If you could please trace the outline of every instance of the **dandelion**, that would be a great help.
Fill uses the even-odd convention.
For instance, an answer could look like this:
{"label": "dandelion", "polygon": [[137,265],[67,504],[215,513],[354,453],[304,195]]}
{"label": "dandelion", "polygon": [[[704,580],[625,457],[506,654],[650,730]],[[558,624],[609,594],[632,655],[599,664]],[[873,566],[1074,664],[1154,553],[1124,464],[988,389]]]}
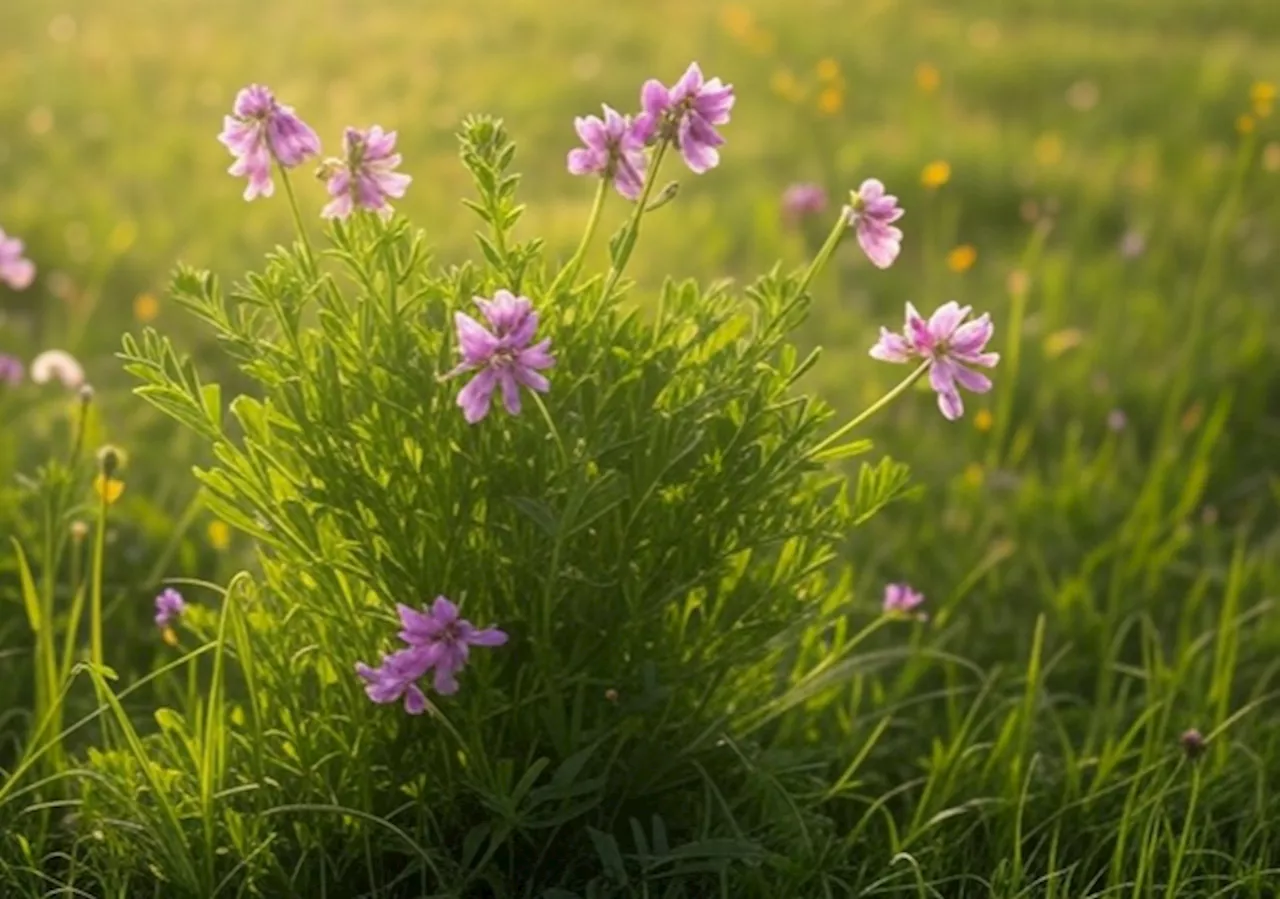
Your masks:
{"label": "dandelion", "polygon": [[646,80],[641,92],[641,101],[644,112],[637,121],[646,139],[674,140],[689,168],[698,175],[714,168],[719,162],[718,148],[725,142],[715,127],[728,123],[735,100],[733,86],[722,84],[719,78],[705,80],[698,63],[692,62],[682,77],[669,89],[655,79]]}
{"label": "dandelion", "polygon": [[459,617],[458,607],[444,596],[438,596],[434,601],[429,611],[419,611],[404,605],[396,606],[404,629],[398,634],[405,643],[426,653],[434,669],[433,686],[437,693],[448,696],[458,690],[456,676],[465,666],[469,658],[470,646],[495,647],[503,645],[508,641],[508,634],[496,628],[478,629],[470,622]]}
{"label": "dandelion", "polygon": [[922,617],[916,610],[925,602],[925,596],[904,583],[889,583],[885,588],[882,606],[883,614],[895,616],[904,616],[914,613]]}
{"label": "dandelion", "polygon": [[273,195],[274,186],[271,176],[272,158],[283,168],[291,168],[320,153],[320,144],[316,133],[297,117],[292,107],[278,103],[268,87],[255,84],[240,90],[234,102],[233,114],[224,117],[224,127],[218,138],[236,159],[228,171],[232,176],[249,178],[243,197],[247,200]]}
{"label": "dandelion", "polygon": [[917,88],[923,93],[928,94],[935,92],[940,87],[940,73],[936,67],[928,63],[919,63],[915,70],[915,80]]}
{"label": "dandelion", "polygon": [[851,193],[850,202],[844,211],[847,223],[855,228],[859,244],[872,263],[883,270],[891,266],[899,254],[903,232],[892,224],[903,216],[904,212],[898,205],[897,196],[886,194],[884,184],[876,179],[866,179],[856,192]]}
{"label": "dandelion", "polygon": [[593,116],[575,118],[574,127],[584,146],[570,151],[567,160],[568,171],[575,175],[597,174],[611,181],[619,193],[628,199],[635,200],[641,192],[646,164],[644,122],[635,122],[628,116],[623,116],[609,106],[603,105],[604,119]]}
{"label": "dandelion", "polygon": [[30,374],[31,380],[38,384],[44,384],[56,379],[68,388],[75,389],[84,383],[85,375],[84,370],[74,357],[65,351],[53,349],[39,354],[31,363]]}
{"label": "dandelion", "polygon": [[386,132],[375,124],[366,131],[348,127],[343,135],[344,159],[329,159],[322,168],[322,174],[327,180],[327,190],[332,199],[322,210],[321,215],[326,218],[346,219],[356,207],[376,212],[385,218],[390,216],[392,208],[388,200],[402,198],[412,180],[411,176],[395,171],[403,157],[394,151],[398,132]]}
{"label": "dandelion", "polygon": [[24,290],[32,283],[36,271],[34,263],[23,256],[25,248],[24,242],[17,238],[8,236],[0,229],[0,281],[16,291]]}
{"label": "dandelion", "polygon": [[922,171],[921,182],[926,188],[936,189],[944,185],[950,180],[951,168],[948,162],[939,160],[927,164]]}
{"label": "dandelion", "polygon": [[172,588],[167,588],[155,597],[154,603],[155,607],[155,624],[162,629],[170,628],[168,627],[186,611],[186,602],[179,592]]}
{"label": "dandelion", "polygon": [[980,394],[990,391],[992,385],[989,378],[968,366],[993,367],[999,362],[999,354],[983,351],[995,331],[987,313],[972,321],[964,322],[972,308],[949,302],[938,309],[929,320],[925,320],[910,302],[906,304],[906,321],[903,333],[893,333],[882,327],[879,339],[869,353],[874,359],[894,363],[904,363],[915,357],[929,362],[930,385],[937,394],[940,411],[949,420],[955,420],[963,416],[963,404],[958,387]]}
{"label": "dandelion", "polygon": [[813,215],[819,214],[825,210],[828,202],[827,194],[823,186],[813,183],[797,183],[787,187],[782,196],[782,207],[784,218],[793,223]]}
{"label": "dandelion", "polygon": [[22,362],[17,358],[8,354],[0,353],[0,384],[15,386],[23,380],[25,370]]}
{"label": "dandelion", "polygon": [[957,274],[966,272],[973,266],[977,257],[977,250],[971,245],[965,244],[953,248],[947,255],[947,265],[950,271]]}
{"label": "dandelion", "polygon": [[145,324],[153,321],[159,315],[159,303],[155,296],[149,293],[144,293],[136,297],[133,306],[134,316],[140,322]]}
{"label": "dandelion", "polygon": [[463,361],[444,377],[451,377],[473,370],[479,372],[459,393],[457,401],[469,423],[477,423],[488,415],[494,388],[501,387],[505,407],[509,414],[516,415],[521,411],[520,386],[542,393],[549,391],[549,381],[539,371],[554,366],[554,359],[549,350],[550,338],[532,344],[539,318],[528,298],[516,296],[505,290],[498,290],[492,300],[477,297],[473,298],[491,327],[491,331],[465,313],[455,312],[457,338]]}

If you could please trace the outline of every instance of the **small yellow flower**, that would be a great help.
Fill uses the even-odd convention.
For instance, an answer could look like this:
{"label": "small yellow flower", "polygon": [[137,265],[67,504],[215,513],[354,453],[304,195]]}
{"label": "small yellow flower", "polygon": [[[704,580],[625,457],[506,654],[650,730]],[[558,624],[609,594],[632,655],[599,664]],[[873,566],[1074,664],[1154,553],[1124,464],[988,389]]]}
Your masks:
{"label": "small yellow flower", "polygon": [[136,297],[133,306],[135,318],[140,322],[144,324],[152,322],[159,315],[159,303],[155,296],[149,293],[144,293]]}
{"label": "small yellow flower", "polygon": [[1240,115],[1236,122],[1236,129],[1239,134],[1244,135],[1252,133],[1255,129],[1255,121],[1252,116],[1246,115]]}
{"label": "small yellow flower", "polygon": [[771,89],[782,99],[795,103],[803,99],[804,91],[795,75],[788,68],[780,68],[773,73],[771,80]]}
{"label": "small yellow flower", "polygon": [[928,94],[935,92],[939,88],[941,80],[939,70],[934,66],[928,63],[921,63],[916,66],[915,73],[915,80],[917,88],[922,92]]}
{"label": "small yellow flower", "polygon": [[124,483],[118,479],[112,478],[106,478],[102,473],[95,477],[93,487],[98,497],[108,505],[114,504],[124,491]]}
{"label": "small yellow flower", "polygon": [[1269,104],[1274,102],[1277,98],[1277,88],[1275,84],[1267,81],[1258,81],[1253,84],[1250,91],[1250,99],[1255,104]]}
{"label": "small yellow flower", "polygon": [[1271,101],[1255,102],[1253,105],[1253,112],[1256,118],[1261,119],[1269,118],[1273,110],[1273,106]]}
{"label": "small yellow flower", "polygon": [[178,644],[178,638],[176,633],[172,628],[166,627],[163,631],[161,636],[164,643],[172,647],[176,647]]}
{"label": "small yellow flower", "polygon": [[841,90],[831,87],[823,89],[819,96],[817,104],[820,112],[825,115],[832,116],[836,114],[840,111],[843,101],[843,96]]}
{"label": "small yellow flower", "polygon": [[1056,133],[1048,133],[1037,139],[1033,148],[1033,154],[1037,163],[1043,167],[1052,167],[1061,161],[1063,154],[1063,144],[1061,138]]}
{"label": "small yellow flower", "polygon": [[967,485],[971,487],[980,487],[984,481],[984,472],[982,466],[977,463],[970,463],[966,468],[964,474],[964,480]]}
{"label": "small yellow flower", "polygon": [[927,164],[922,171],[921,180],[923,185],[928,188],[935,189],[944,185],[950,180],[951,168],[948,162],[939,160]]}
{"label": "small yellow flower", "polygon": [[825,58],[818,63],[816,67],[816,73],[818,78],[823,81],[832,82],[838,80],[841,75],[841,70],[839,64],[835,59],[829,58]]}
{"label": "small yellow flower", "polygon": [[727,4],[721,8],[720,18],[725,31],[738,38],[744,38],[751,30],[755,24],[753,15],[749,10],[738,4]]}
{"label": "small yellow flower", "polygon": [[984,433],[991,430],[994,421],[992,413],[987,409],[983,408],[978,411],[975,416],[974,421],[975,428],[979,431]]}
{"label": "small yellow flower", "polygon": [[136,223],[130,219],[123,219],[115,225],[108,238],[108,247],[116,253],[121,254],[125,252],[133,246],[137,238],[138,230]]}
{"label": "small yellow flower", "polygon": [[231,538],[231,529],[226,522],[216,519],[207,526],[206,535],[209,543],[216,551],[224,551],[230,546]]}
{"label": "small yellow flower", "polygon": [[972,245],[964,244],[954,248],[947,254],[947,265],[952,272],[962,273],[970,269],[976,261],[977,251]]}
{"label": "small yellow flower", "polygon": [[1066,328],[1052,333],[1046,337],[1044,344],[1044,351],[1047,357],[1051,359],[1058,358],[1069,350],[1079,346],[1084,341],[1084,333],[1078,328]]}

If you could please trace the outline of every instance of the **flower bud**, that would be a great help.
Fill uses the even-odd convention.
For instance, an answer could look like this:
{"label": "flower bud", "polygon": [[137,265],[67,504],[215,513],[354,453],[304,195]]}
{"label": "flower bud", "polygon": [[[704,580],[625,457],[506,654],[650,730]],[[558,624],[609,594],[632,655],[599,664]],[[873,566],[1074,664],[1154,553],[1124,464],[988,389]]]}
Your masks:
{"label": "flower bud", "polygon": [[100,448],[97,454],[97,459],[100,471],[106,480],[110,480],[119,470],[123,462],[123,455],[121,450],[114,446],[108,444]]}

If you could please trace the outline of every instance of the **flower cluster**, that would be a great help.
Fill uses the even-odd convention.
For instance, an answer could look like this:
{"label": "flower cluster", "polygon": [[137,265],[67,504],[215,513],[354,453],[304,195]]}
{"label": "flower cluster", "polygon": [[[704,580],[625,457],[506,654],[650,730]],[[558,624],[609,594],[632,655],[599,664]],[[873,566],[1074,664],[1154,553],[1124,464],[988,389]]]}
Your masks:
{"label": "flower cluster", "polygon": [[444,596],[435,599],[429,610],[419,611],[399,603],[397,608],[402,626],[399,636],[407,647],[382,657],[382,664],[375,668],[360,662],[356,665],[357,672],[366,683],[365,690],[371,700],[379,704],[394,703],[403,697],[406,712],[420,714],[426,709],[426,697],[416,682],[432,671],[435,692],[449,696],[458,690],[457,674],[467,665],[471,646],[494,647],[506,644],[509,635],[496,628],[478,629],[470,622],[459,617],[458,607]]}
{"label": "flower cluster", "polygon": [[492,300],[476,297],[474,301],[493,330],[487,329],[473,318],[461,312],[454,313],[457,336],[462,362],[444,377],[448,378],[470,371],[479,372],[459,393],[457,400],[467,422],[474,424],[487,416],[495,388],[501,388],[504,405],[509,414],[516,415],[521,411],[520,386],[545,394],[549,389],[549,381],[538,371],[554,366],[554,357],[549,353],[550,339],[532,343],[538,323],[538,316],[528,298],[514,295],[505,290],[498,290]]}
{"label": "flower cluster", "polygon": [[905,363],[914,358],[927,362],[930,384],[936,393],[940,410],[949,421],[962,417],[964,408],[958,386],[979,394],[989,391],[992,385],[989,378],[968,366],[993,367],[999,362],[999,353],[983,352],[995,329],[987,313],[972,321],[964,322],[972,308],[950,302],[943,305],[926,321],[909,302],[906,306],[906,323],[902,333],[891,332],[882,327],[879,339],[869,353],[874,359],[894,363]]}
{"label": "flower cluster", "polygon": [[606,105],[603,120],[592,115],[575,119],[575,128],[584,145],[569,152],[567,162],[569,172],[576,175],[596,174],[610,181],[621,195],[632,200],[638,199],[646,182],[647,159],[644,148],[658,144],[675,144],[690,170],[700,175],[719,164],[719,148],[725,141],[716,128],[728,123],[735,98],[732,85],[725,85],[717,78],[706,80],[695,61],[670,89],[653,78],[642,86],[640,98],[643,111],[634,117],[621,114]]}
{"label": "flower cluster", "polygon": [[886,585],[882,605],[884,614],[895,617],[913,617],[924,618],[924,614],[916,610],[924,603],[925,599],[923,594],[914,590],[910,585],[903,583],[891,583]]}
{"label": "flower cluster", "polygon": [[332,199],[321,212],[322,217],[346,219],[356,206],[389,218],[393,210],[388,200],[402,198],[412,180],[411,176],[396,171],[402,160],[401,154],[395,153],[396,131],[384,132],[381,127],[375,125],[366,130],[347,128],[343,140],[343,158],[327,161],[321,171],[327,176],[327,190]]}
{"label": "flower cluster", "polygon": [[167,588],[155,597],[155,622],[157,626],[163,629],[168,627],[186,611],[186,602],[180,593],[172,588]]}
{"label": "flower cluster", "polygon": [[274,191],[271,170],[273,160],[284,169],[292,168],[319,154],[320,144],[316,133],[299,118],[290,106],[280,104],[268,88],[255,84],[242,89],[236,97],[232,115],[224,116],[224,126],[219,139],[236,159],[228,170],[233,176],[249,178],[243,197],[250,201],[259,196],[270,197]]}

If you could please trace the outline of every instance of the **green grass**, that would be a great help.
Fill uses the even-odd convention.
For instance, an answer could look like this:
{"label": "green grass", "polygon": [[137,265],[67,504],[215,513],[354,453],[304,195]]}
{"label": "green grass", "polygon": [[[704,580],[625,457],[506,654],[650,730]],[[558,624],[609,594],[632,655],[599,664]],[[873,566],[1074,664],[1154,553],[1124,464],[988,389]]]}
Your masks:
{"label": "green grass", "polygon": [[[822,238],[781,225],[777,197],[792,180],[820,180],[836,197],[869,175],[882,178],[906,206],[904,256],[889,273],[874,272],[848,240],[817,284],[805,340],[825,353],[805,383],[848,417],[879,397],[903,373],[865,358],[880,322],[896,326],[906,299],[924,308],[953,298],[993,313],[1002,360],[994,391],[949,425],[924,393],[896,405],[872,427],[878,445],[910,465],[921,491],[848,534],[846,594],[869,621],[885,580],[909,580],[928,595],[929,622],[885,628],[861,642],[853,622],[830,633],[829,653],[788,713],[769,707],[713,760],[736,792],[707,802],[707,831],[723,837],[740,818],[791,836],[796,855],[744,874],[749,895],[977,897],[1272,897],[1280,880],[1280,729],[1276,729],[1280,590],[1279,359],[1280,128],[1274,115],[1237,134],[1255,80],[1280,81],[1280,7],[1267,0],[757,2],[743,5],[753,24],[714,5],[661,0],[644,4],[318,0],[312,3],[12,0],[0,5],[0,228],[25,238],[42,274],[32,291],[0,294],[0,349],[29,357],[51,344],[77,349],[99,389],[85,445],[110,440],[129,449],[128,490],[112,514],[102,602],[116,682],[76,667],[61,726],[78,728],[19,778],[0,779],[0,896],[41,896],[65,879],[90,896],[168,895],[137,869],[131,839],[145,842],[151,864],[205,883],[226,833],[238,832],[237,856],[271,833],[271,819],[215,821],[230,749],[222,704],[175,659],[194,650],[205,678],[225,662],[218,634],[247,627],[233,602],[206,628],[211,644],[167,651],[149,623],[149,600],[161,577],[181,575],[224,583],[253,560],[243,539],[227,552],[209,547],[189,470],[203,452],[133,398],[114,354],[141,292],[161,296],[159,327],[193,350],[206,377],[226,377],[208,335],[162,294],[177,258],[232,275],[292,232],[282,199],[245,205],[215,136],[237,87],[260,79],[304,114],[331,148],[345,123],[396,127],[414,184],[401,207],[449,261],[476,256],[453,129],[469,111],[501,115],[519,144],[524,235],[540,235],[565,259],[577,241],[593,192],[562,170],[574,114],[634,106],[643,77],[674,78],[691,57],[737,86],[739,99],[719,170],[682,180],[680,197],[648,223],[631,271],[646,290],[668,277],[745,278],[777,258],[799,267]],[[324,850],[298,860],[311,894],[396,878],[370,860],[368,845],[407,839],[406,871],[457,862],[463,853],[382,821],[345,821],[322,789],[275,814]],[[0,560],[0,767],[15,772],[57,687],[47,674],[76,660],[28,630],[17,563],[3,540]],[[66,446],[72,428],[63,398],[0,396],[0,533],[38,546],[43,513],[10,485]],[[128,814],[103,835],[64,826],[63,785],[83,777],[137,788],[105,806]],[[836,59],[844,86],[838,115],[819,114],[816,65]],[[933,159],[951,163],[951,182],[935,192],[920,185],[920,170]],[[198,809],[169,807],[165,783],[192,779]],[[1208,752],[1189,761],[1177,741],[1192,726],[1208,737]],[[950,272],[945,255],[961,243],[978,251],[970,271]],[[772,87],[783,69],[804,84],[805,100],[792,102]],[[1146,252],[1126,260],[1118,245],[1130,228],[1145,234]],[[942,83],[932,94],[916,86],[916,65],[936,66]],[[1067,99],[1081,82],[1097,91],[1088,109]],[[303,205],[318,206],[323,188],[302,178]],[[186,718],[156,721],[156,707],[186,709]],[[610,231],[624,212],[616,200],[605,210]],[[1123,431],[1106,426],[1111,409],[1127,415]],[[199,820],[199,840],[174,823]],[[56,593],[63,615],[76,596]]]}

